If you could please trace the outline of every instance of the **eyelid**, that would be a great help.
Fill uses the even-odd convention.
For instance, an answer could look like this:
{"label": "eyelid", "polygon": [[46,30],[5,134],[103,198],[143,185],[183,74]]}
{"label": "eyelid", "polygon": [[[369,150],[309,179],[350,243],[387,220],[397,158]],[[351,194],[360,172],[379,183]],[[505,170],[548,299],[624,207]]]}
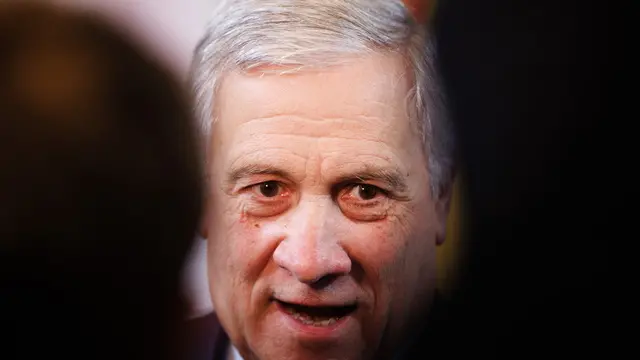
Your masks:
{"label": "eyelid", "polygon": [[234,188],[234,192],[240,192],[245,191],[264,183],[270,182],[274,182],[281,186],[286,188],[290,188],[290,184],[286,181],[278,177],[271,175],[257,175],[242,179],[241,179],[236,183]]}
{"label": "eyelid", "polygon": [[363,185],[368,186],[375,188],[376,191],[385,195],[386,197],[390,191],[384,188],[374,184],[368,183],[359,183],[354,185],[354,187],[355,187]]}
{"label": "eyelid", "polygon": [[350,194],[359,186],[364,185],[374,187],[378,193],[373,199],[366,200],[362,199],[356,200],[356,201],[372,203],[378,201],[380,201],[379,198],[380,195],[387,199],[392,199],[393,197],[388,190],[382,188],[376,185],[368,183],[362,182],[354,182],[345,184],[340,188],[338,190],[337,194],[337,198],[343,198],[347,196],[356,198],[358,196]]}
{"label": "eyelid", "polygon": [[376,183],[366,180],[356,180],[352,181],[347,181],[342,183],[337,186],[340,190],[344,189],[348,189],[351,190],[357,187],[362,185],[374,187],[377,190],[385,194],[386,195],[392,192],[392,190],[388,189],[385,187]]}

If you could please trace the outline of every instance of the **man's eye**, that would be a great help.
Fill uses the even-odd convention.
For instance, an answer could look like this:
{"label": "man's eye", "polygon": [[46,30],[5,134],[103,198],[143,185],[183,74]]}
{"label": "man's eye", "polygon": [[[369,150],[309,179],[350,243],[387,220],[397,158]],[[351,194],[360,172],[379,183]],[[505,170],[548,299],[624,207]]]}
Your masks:
{"label": "man's eye", "polygon": [[277,196],[281,194],[283,190],[282,185],[275,181],[268,181],[255,185],[254,190],[260,195],[267,198],[272,198]]}
{"label": "man's eye", "polygon": [[278,181],[265,181],[267,182],[258,183],[247,188],[249,196],[245,198],[245,211],[252,216],[261,217],[268,217],[278,215],[287,210],[291,204],[291,192],[286,185]]}
{"label": "man's eye", "polygon": [[338,203],[343,213],[348,217],[357,221],[376,221],[384,218],[391,203],[387,192],[373,185],[365,184],[355,184],[346,188],[344,194],[338,197]]}
{"label": "man's eye", "polygon": [[362,200],[367,201],[375,199],[378,195],[384,195],[383,191],[379,188],[375,186],[367,184],[356,184],[351,190],[348,195],[356,200]]}

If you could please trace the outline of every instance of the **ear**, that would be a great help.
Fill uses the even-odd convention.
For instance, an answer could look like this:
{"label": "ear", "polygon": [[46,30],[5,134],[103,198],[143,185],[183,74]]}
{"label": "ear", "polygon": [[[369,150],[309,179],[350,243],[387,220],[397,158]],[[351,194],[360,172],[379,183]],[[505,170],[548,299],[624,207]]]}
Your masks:
{"label": "ear", "polygon": [[436,245],[442,245],[446,238],[447,221],[449,216],[451,203],[454,190],[456,177],[452,176],[451,180],[446,183],[440,190],[435,205],[436,219],[437,223],[436,240]]}

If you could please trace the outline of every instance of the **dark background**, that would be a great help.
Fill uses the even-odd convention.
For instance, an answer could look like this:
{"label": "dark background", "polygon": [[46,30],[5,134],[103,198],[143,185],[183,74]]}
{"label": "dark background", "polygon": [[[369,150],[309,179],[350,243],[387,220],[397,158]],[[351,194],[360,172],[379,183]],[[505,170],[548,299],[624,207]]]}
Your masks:
{"label": "dark background", "polygon": [[434,25],[439,51],[441,68],[459,143],[463,189],[466,255],[462,263],[461,278],[450,300],[438,308],[413,358],[470,356],[488,358],[567,357],[611,358],[618,350],[619,326],[627,322],[613,314],[623,300],[609,273],[610,248],[629,235],[615,234],[628,212],[622,210],[633,188],[622,184],[631,163],[623,159],[631,153],[614,150],[614,143],[626,143],[620,133],[613,137],[608,129],[619,122],[613,74],[622,65],[614,60],[613,44],[622,40],[614,31],[613,5],[605,2],[487,0],[483,1],[445,0],[438,2]]}

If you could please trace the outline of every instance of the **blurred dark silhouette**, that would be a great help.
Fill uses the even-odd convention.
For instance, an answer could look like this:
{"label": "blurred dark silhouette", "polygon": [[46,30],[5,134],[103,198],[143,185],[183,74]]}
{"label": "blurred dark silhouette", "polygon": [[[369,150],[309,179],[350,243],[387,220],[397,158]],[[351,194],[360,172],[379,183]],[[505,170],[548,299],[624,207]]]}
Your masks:
{"label": "blurred dark silhouette", "polygon": [[613,325],[615,292],[608,274],[609,249],[618,238],[613,235],[623,216],[618,205],[619,196],[610,192],[622,185],[616,170],[630,166],[622,160],[627,154],[613,151],[606,128],[616,107],[611,100],[614,90],[612,61],[614,39],[611,6],[605,2],[489,0],[485,1],[439,0],[434,26],[438,44],[439,64],[457,134],[461,158],[464,193],[466,255],[461,268],[461,280],[446,307],[440,308],[414,350],[413,358],[426,358],[437,353],[454,359],[469,356],[484,358],[576,358],[580,357],[611,358],[619,348],[614,345],[617,334]]}
{"label": "blurred dark silhouette", "polygon": [[201,206],[201,176],[190,105],[177,82],[150,56],[104,21],[91,16],[32,2],[8,2],[0,4],[0,301],[0,359],[181,359],[181,329],[186,303],[180,294],[180,276],[186,256],[192,243]]}

